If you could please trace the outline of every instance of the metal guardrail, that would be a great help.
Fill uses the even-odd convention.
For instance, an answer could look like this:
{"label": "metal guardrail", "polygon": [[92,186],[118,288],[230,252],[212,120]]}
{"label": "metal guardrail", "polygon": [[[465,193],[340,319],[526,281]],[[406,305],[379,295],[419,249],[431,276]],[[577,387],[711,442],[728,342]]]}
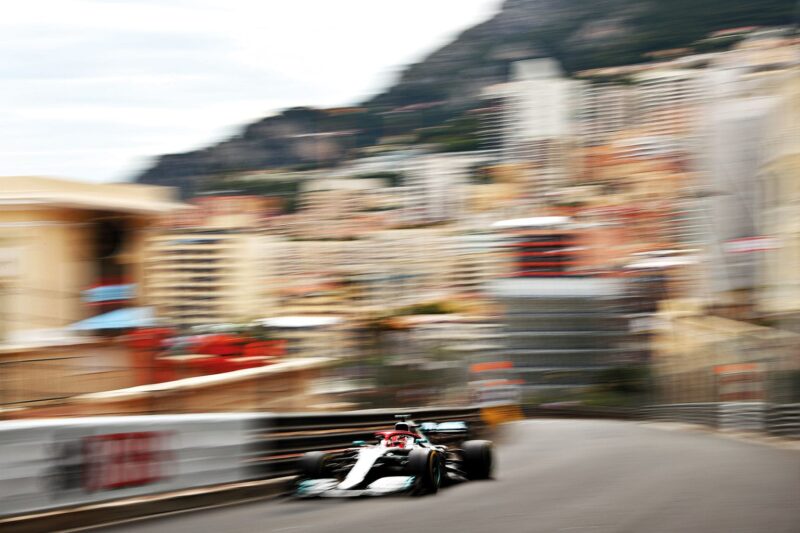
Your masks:
{"label": "metal guardrail", "polygon": [[765,411],[768,405],[763,402],[737,402],[735,403],[724,403],[720,405],[719,412],[718,426],[721,430],[734,431],[744,431],[761,432],[765,430]]}
{"label": "metal guardrail", "polygon": [[800,438],[800,404],[771,404],[763,402],[736,402],[734,403],[704,403],[655,405],[642,408],[638,412],[641,418],[654,420],[700,424],[726,431],[740,431],[763,432],[770,435],[788,438]]}
{"label": "metal guardrail", "polygon": [[529,418],[579,418],[612,419],[632,419],[637,418],[638,413],[635,409],[618,407],[603,407],[583,406],[561,405],[541,405],[537,406],[523,406],[524,415]]}
{"label": "metal guardrail", "polygon": [[765,414],[765,424],[767,433],[776,436],[792,438],[800,438],[800,403],[793,404],[771,405],[767,407]]}
{"label": "metal guardrail", "polygon": [[644,407],[639,410],[639,414],[641,418],[672,422],[679,422],[697,424],[709,426],[714,428],[718,427],[719,411],[719,403],[687,403],[685,404],[678,404],[656,405]]}

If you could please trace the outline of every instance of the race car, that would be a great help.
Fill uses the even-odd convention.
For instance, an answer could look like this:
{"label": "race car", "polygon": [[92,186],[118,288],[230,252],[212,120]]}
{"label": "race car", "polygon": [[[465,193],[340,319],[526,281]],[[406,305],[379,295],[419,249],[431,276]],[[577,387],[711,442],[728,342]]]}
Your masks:
{"label": "race car", "polygon": [[[299,498],[376,496],[401,493],[419,495],[436,493],[441,486],[461,481],[491,478],[493,466],[492,442],[484,440],[464,440],[467,434],[467,426],[464,422],[424,423],[420,427],[401,414],[401,421],[395,424],[394,429],[375,433],[375,443],[371,444],[361,441],[353,442],[354,446],[339,453],[315,451],[304,454],[300,460],[300,470],[295,495]],[[433,443],[444,440],[457,442],[453,446]]]}

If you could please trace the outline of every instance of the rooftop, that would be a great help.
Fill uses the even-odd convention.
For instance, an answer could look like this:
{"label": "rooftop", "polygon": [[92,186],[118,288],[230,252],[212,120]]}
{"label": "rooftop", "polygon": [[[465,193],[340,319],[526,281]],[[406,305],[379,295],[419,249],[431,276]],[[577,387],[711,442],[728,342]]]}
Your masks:
{"label": "rooftop", "polygon": [[342,319],[338,317],[322,316],[282,316],[284,317],[267,318],[256,321],[264,326],[279,328],[289,328],[320,327],[336,325],[342,322]]}
{"label": "rooftop", "polygon": [[620,280],[611,278],[589,277],[591,278],[573,278],[513,279],[498,279],[488,284],[489,290],[496,298],[602,298],[615,297],[621,294],[623,289],[623,284]]}
{"label": "rooftop", "polygon": [[566,224],[571,221],[570,217],[562,216],[543,216],[541,217],[536,217],[512,219],[499,221],[492,224],[492,227],[500,229],[507,228],[517,228],[536,227],[557,226]]}
{"label": "rooftop", "polygon": [[0,206],[35,206],[60,207],[81,210],[98,210],[137,214],[164,214],[192,207],[175,199],[174,189],[167,187],[125,183],[91,183],[58,178],[31,176],[2,176],[0,180]]}

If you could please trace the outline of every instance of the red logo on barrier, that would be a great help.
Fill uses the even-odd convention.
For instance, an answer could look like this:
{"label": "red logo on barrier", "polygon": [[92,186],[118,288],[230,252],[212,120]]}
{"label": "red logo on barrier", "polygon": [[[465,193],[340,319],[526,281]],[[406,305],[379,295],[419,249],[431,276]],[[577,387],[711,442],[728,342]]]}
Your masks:
{"label": "red logo on barrier", "polygon": [[132,432],[89,436],[83,439],[82,453],[83,457],[83,481],[84,489],[90,492],[150,484],[171,476],[169,469],[173,459],[170,444],[171,432]]}

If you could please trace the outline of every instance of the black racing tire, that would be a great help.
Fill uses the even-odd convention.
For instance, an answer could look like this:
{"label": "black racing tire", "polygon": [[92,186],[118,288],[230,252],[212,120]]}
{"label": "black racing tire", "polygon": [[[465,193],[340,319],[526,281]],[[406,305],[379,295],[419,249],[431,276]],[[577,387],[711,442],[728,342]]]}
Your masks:
{"label": "black racing tire", "polygon": [[409,453],[407,465],[407,473],[416,477],[415,487],[411,494],[417,495],[430,494],[435,494],[440,488],[444,472],[441,455],[438,451],[432,449],[422,448],[416,448]]}
{"label": "black racing tire", "polygon": [[462,446],[463,456],[463,467],[468,478],[473,480],[491,478],[493,471],[493,447],[491,441],[481,440],[474,440],[470,441],[465,441]]}
{"label": "black racing tire", "polygon": [[320,451],[312,451],[304,454],[299,461],[299,468],[301,477],[311,479],[315,479],[325,477],[325,464],[328,458],[328,454]]}

